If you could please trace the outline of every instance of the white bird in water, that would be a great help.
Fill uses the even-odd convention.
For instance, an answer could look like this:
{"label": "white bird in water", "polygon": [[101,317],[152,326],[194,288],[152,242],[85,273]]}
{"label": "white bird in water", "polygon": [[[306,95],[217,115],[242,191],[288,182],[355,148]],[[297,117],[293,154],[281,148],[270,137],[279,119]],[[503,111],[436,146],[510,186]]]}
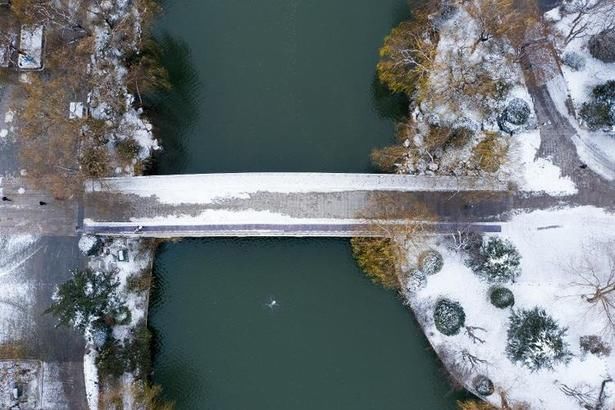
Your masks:
{"label": "white bird in water", "polygon": [[275,299],[271,298],[269,302],[266,305],[268,308],[272,310],[278,306],[278,303]]}

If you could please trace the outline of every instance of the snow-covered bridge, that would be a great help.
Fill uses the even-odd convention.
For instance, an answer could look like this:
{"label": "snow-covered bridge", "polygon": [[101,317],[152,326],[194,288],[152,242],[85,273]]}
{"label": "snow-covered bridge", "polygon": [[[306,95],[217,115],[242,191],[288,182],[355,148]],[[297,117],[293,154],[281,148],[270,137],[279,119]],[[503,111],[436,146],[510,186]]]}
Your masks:
{"label": "snow-covered bridge", "polygon": [[361,174],[298,173],[234,173],[110,178],[86,183],[81,230],[87,233],[109,235],[158,237],[259,236],[317,236],[344,237],[373,234],[370,221],[375,219],[400,220],[413,215],[417,208],[426,204],[439,218],[438,230],[449,231],[471,224],[475,229],[489,231],[498,230],[499,226],[491,224],[511,206],[507,183],[471,177],[458,177]]}

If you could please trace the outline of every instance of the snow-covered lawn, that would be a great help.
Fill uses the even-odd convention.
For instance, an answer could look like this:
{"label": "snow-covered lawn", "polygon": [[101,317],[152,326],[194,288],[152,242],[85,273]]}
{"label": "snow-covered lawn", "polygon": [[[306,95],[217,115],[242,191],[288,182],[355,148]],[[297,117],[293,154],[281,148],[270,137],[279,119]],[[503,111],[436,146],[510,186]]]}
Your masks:
{"label": "snow-covered lawn", "polygon": [[[565,104],[566,98],[570,97],[578,118],[579,111],[584,103],[589,101],[594,87],[604,83],[609,80],[615,80],[615,63],[605,63],[593,57],[589,51],[588,44],[591,37],[601,31],[608,18],[600,14],[589,14],[582,19],[589,23],[587,31],[567,44],[561,38],[555,42],[561,57],[575,53],[584,63],[580,67],[574,68],[562,63],[562,73],[566,84],[561,84],[561,79],[556,77],[548,85],[549,91],[557,106],[558,111],[567,118],[576,130],[577,134],[573,140],[580,158],[597,173],[610,180],[615,179],[615,131],[607,132],[603,130],[590,130],[570,115]],[[558,7],[544,14],[546,21],[550,23],[557,34],[563,37],[569,32],[576,13],[561,13]]]}
{"label": "snow-covered lawn", "polygon": [[[500,394],[505,394],[509,402],[528,403],[532,409],[581,409],[580,401],[563,393],[566,387],[586,392],[588,401],[597,400],[602,381],[615,375],[615,359],[611,356],[600,356],[581,351],[579,337],[596,334],[613,347],[613,334],[600,308],[582,299],[581,295],[591,291],[572,284],[581,280],[577,273],[582,271],[586,260],[594,261],[597,269],[606,269],[606,254],[613,251],[615,236],[615,215],[594,207],[580,207],[530,212],[515,215],[510,222],[504,223],[499,236],[510,240],[521,253],[521,273],[515,283],[504,284],[514,293],[514,310],[541,307],[567,329],[564,339],[572,356],[569,362],[556,364],[552,370],[544,369],[533,371],[510,360],[505,353],[511,308],[500,309],[491,304],[489,297],[491,285],[480,278],[465,263],[467,256],[464,252],[456,252],[447,240],[439,239],[432,245],[445,257],[442,271],[428,277],[426,287],[406,294],[407,298],[432,345],[446,365],[472,391],[476,391],[472,382],[477,375],[487,376],[495,384],[495,392],[485,398],[495,405],[500,405]],[[465,312],[465,327],[455,336],[445,336],[435,328],[433,314],[435,303],[442,298],[446,298],[460,303]],[[613,383],[606,383],[607,400],[605,408],[613,408],[615,401]],[[470,338],[465,329],[473,331],[484,343]],[[481,360],[471,366],[468,354]]]}

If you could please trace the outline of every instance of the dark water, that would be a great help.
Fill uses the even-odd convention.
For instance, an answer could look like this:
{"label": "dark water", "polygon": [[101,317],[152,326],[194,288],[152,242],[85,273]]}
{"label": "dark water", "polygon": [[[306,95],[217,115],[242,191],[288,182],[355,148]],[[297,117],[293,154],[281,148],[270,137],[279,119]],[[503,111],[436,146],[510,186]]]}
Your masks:
{"label": "dark water", "polygon": [[[348,241],[318,239],[188,240],[161,247],[155,269],[160,281],[150,319],[159,336],[160,346],[156,361],[155,382],[162,384],[168,398],[176,401],[178,409],[278,410],[453,409],[454,402],[434,356],[413,319],[396,295],[371,284],[358,269],[351,257]],[[166,1],[167,14],[159,23],[159,37],[175,89],[155,99],[155,119],[166,150],[157,163],[156,173],[263,171],[313,171],[370,172],[368,157],[371,148],[389,143],[393,128],[391,118],[403,114],[403,99],[389,96],[374,80],[377,49],[390,28],[409,14],[404,0],[206,0]],[[267,305],[274,299],[278,304],[272,308]]]}

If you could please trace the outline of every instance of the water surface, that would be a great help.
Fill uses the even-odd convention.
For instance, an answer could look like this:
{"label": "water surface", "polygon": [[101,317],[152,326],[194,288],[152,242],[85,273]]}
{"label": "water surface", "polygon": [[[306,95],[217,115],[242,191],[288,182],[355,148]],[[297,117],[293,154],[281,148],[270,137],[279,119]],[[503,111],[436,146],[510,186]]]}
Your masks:
{"label": "water surface", "polygon": [[[453,409],[455,404],[434,357],[413,318],[394,293],[373,285],[355,266],[347,240],[309,239],[221,239],[213,240],[188,240],[162,246],[154,269],[160,281],[150,319],[160,338],[154,382],[162,384],[168,397],[177,402],[177,409],[282,410],[338,410]],[[368,155],[372,148],[390,143],[393,130],[392,118],[404,113],[403,99],[389,96],[374,80],[378,46],[390,28],[409,14],[404,0],[169,0],[157,31],[175,90],[157,97],[154,115],[165,149],[154,170],[158,173],[289,171],[371,172]]]}

